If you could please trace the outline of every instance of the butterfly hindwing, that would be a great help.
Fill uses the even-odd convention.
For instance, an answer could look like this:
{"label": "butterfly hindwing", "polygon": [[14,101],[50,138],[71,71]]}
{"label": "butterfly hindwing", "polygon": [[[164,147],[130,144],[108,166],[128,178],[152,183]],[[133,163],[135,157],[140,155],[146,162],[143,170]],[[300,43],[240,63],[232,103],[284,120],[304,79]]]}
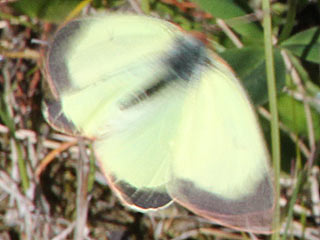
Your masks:
{"label": "butterfly hindwing", "polygon": [[211,55],[211,63],[201,71],[201,81],[193,90],[189,91],[183,106],[183,115],[175,141],[175,154],[172,166],[172,174],[173,178],[168,187],[170,195],[177,201],[198,214],[226,225],[254,231],[268,231],[272,220],[273,196],[273,188],[270,178],[270,170],[268,164],[268,155],[259,125],[246,95],[235,76],[221,61],[217,61],[216,56]]}
{"label": "butterfly hindwing", "polygon": [[[177,131],[180,115],[176,108],[181,108],[182,100],[178,96],[174,97],[159,96],[154,99],[125,110],[122,119],[118,119],[120,125],[115,132],[111,132],[109,137],[107,136],[97,140],[95,143],[95,151],[101,167],[112,186],[124,201],[132,207],[141,209],[156,208],[161,207],[171,202],[171,198],[167,193],[166,187],[169,180],[169,171],[173,157],[173,153],[171,149],[171,140]],[[123,128],[120,126],[127,126]]]}

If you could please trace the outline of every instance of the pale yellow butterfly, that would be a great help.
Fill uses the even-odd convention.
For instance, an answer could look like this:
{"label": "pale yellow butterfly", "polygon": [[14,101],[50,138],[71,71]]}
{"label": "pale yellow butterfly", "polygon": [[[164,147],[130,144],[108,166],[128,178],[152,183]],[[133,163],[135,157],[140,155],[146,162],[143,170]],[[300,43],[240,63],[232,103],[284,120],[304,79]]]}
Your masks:
{"label": "pale yellow butterfly", "polygon": [[95,139],[94,149],[101,168],[112,188],[126,205],[142,211],[164,207],[175,201],[192,211],[217,223],[242,230],[256,232],[270,232],[274,202],[273,184],[270,177],[269,156],[252,106],[238,79],[230,68],[198,39],[182,31],[171,23],[156,18],[126,14],[109,14],[109,15],[85,18],[71,22],[58,31],[49,49],[47,61],[47,77],[52,93],[44,102],[44,112],[48,122],[61,131],[73,134],[81,134]]}

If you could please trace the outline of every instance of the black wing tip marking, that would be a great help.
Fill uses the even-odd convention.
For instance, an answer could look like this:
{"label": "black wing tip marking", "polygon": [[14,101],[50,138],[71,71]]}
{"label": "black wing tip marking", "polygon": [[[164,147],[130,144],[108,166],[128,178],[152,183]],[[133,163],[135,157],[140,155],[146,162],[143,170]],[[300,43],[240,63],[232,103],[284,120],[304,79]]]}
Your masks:
{"label": "black wing tip marking", "polygon": [[59,131],[70,134],[72,135],[77,133],[78,131],[74,124],[70,121],[68,119],[63,113],[61,104],[59,101],[52,99],[44,99],[43,102],[43,110],[45,117],[49,124]]}
{"label": "black wing tip marking", "polygon": [[144,188],[138,189],[136,188],[124,181],[119,181],[116,185],[117,190],[123,198],[125,202],[138,208],[146,210],[151,209],[155,209],[163,207],[167,205],[171,202],[172,202],[172,198],[164,191],[161,191],[162,188]]}

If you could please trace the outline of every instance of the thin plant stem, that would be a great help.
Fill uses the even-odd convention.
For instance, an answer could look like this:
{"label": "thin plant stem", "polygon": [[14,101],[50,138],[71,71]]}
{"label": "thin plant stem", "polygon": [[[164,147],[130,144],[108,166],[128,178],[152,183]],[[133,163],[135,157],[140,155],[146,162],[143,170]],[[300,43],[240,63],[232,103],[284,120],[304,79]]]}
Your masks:
{"label": "thin plant stem", "polygon": [[280,139],[279,126],[277,104],[276,87],[276,83],[274,65],[273,49],[272,42],[272,30],[270,10],[270,0],[263,0],[262,5],[265,13],[263,21],[264,33],[264,41],[266,61],[266,67],[268,88],[269,104],[271,115],[271,128],[272,150],[272,154],[274,174],[275,186],[275,197],[276,201],[275,206],[275,212],[273,222],[273,228],[275,232],[272,236],[273,240],[279,240],[279,231],[275,231],[280,228],[280,207],[279,203],[280,191],[280,164],[281,160],[280,151]]}

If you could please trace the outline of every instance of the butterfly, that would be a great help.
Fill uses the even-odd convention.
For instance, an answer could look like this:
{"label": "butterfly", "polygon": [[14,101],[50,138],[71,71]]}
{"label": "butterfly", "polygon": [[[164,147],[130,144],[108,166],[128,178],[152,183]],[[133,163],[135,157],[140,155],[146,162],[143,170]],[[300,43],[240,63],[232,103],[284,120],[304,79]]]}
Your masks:
{"label": "butterfly", "polygon": [[257,232],[270,232],[274,205],[274,192],[268,153],[256,115],[245,91],[231,68],[199,39],[183,31],[172,23],[153,17],[128,14],[109,14],[70,21],[57,32],[48,51],[46,63],[46,75],[51,94],[43,100],[43,108],[44,116],[53,127],[63,132],[75,135],[79,134],[94,139],[94,151],[102,171],[111,187],[125,205],[140,211],[154,210],[168,206],[174,201],[199,215],[222,225],[246,231]]}

